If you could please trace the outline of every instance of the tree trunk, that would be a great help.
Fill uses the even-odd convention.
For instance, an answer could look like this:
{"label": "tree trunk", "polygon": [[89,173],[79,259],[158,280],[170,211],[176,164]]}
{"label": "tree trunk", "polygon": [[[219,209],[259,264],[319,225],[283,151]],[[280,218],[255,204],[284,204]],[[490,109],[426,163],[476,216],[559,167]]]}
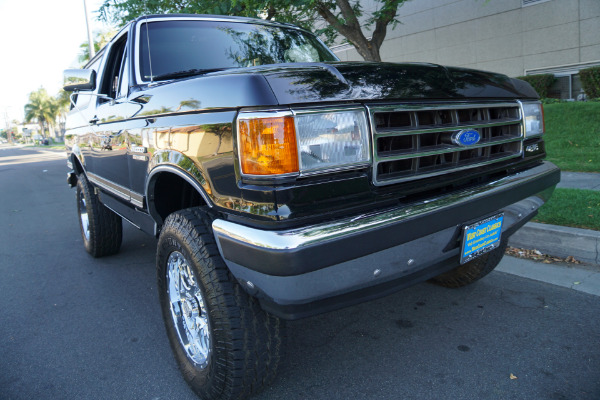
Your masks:
{"label": "tree trunk", "polygon": [[328,7],[328,5],[321,2],[316,3],[317,12],[322,18],[349,41],[366,61],[372,61],[381,62],[380,48],[387,33],[387,27],[395,18],[398,8],[405,0],[391,0],[381,3],[386,3],[385,7],[382,11],[381,15],[375,20],[375,28],[371,40],[369,40],[365,37],[355,12],[348,0],[336,0],[336,3],[342,14],[343,20],[338,19]]}
{"label": "tree trunk", "polygon": [[357,43],[353,43],[359,54],[363,57],[365,61],[381,62],[381,58],[379,48],[373,45],[372,41],[366,41],[366,43],[362,43],[358,44]]}

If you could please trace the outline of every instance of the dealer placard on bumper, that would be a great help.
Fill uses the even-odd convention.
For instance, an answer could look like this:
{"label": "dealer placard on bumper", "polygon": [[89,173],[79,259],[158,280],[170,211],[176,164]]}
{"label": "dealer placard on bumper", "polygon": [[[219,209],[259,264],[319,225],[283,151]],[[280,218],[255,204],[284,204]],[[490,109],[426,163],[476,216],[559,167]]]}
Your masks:
{"label": "dealer placard on bumper", "polygon": [[500,239],[504,214],[501,213],[473,224],[463,227],[463,239],[461,249],[461,258],[460,263],[463,264],[472,260],[477,257],[490,251],[496,248],[500,245]]}

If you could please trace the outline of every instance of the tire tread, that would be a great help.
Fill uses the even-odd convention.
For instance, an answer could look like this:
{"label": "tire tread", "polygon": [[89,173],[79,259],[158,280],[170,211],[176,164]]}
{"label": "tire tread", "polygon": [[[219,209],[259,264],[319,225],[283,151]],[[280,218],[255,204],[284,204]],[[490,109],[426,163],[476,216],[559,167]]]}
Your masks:
{"label": "tire tread", "polygon": [[[280,365],[284,330],[283,321],[263,311],[257,300],[249,296],[242,288],[231,274],[221,257],[212,232],[212,218],[204,208],[199,207],[175,212],[166,219],[159,241],[157,263],[160,289],[162,276],[161,260],[166,257],[163,237],[180,237],[191,250],[192,263],[203,267],[197,272],[205,290],[206,300],[210,306],[210,320],[214,334],[212,338],[223,338],[217,342],[213,341],[213,352],[211,356],[216,356],[212,385],[207,386],[196,378],[197,372],[181,351],[177,351],[178,339],[170,337],[173,349],[187,382],[201,398],[222,399],[242,399],[257,393],[272,381]],[[163,303],[163,317],[168,325],[170,316],[165,314],[165,306]]]}
{"label": "tire tread", "polygon": [[78,191],[82,192],[85,198],[88,212],[90,235],[90,239],[86,240],[82,233],[86,250],[95,258],[116,254],[120,249],[122,241],[122,221],[121,217],[103,205],[95,193],[93,188],[83,173],[78,176]]}

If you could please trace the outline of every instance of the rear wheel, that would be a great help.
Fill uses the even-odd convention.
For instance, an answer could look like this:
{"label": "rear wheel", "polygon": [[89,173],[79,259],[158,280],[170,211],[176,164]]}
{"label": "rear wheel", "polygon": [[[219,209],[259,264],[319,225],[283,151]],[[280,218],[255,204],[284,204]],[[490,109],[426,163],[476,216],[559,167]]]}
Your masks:
{"label": "rear wheel", "polygon": [[100,202],[91,185],[83,173],[78,175],[77,186],[77,207],[82,237],[86,251],[95,257],[100,257],[114,254],[118,252],[120,248],[122,240],[122,218],[106,207]]}
{"label": "rear wheel", "polygon": [[492,251],[462,265],[452,270],[437,276],[431,279],[432,282],[445,287],[456,288],[468,285],[482,278],[488,274],[499,264],[502,259],[507,246],[507,240],[502,240],[500,246]]}
{"label": "rear wheel", "polygon": [[255,299],[247,295],[230,274],[218,251],[211,228],[212,220],[203,208],[194,208],[173,213],[166,220],[159,238],[157,256],[158,287],[162,311],[168,337],[176,359],[187,383],[202,399],[240,399],[258,392],[273,379],[280,363],[283,346],[283,321],[263,311]]}

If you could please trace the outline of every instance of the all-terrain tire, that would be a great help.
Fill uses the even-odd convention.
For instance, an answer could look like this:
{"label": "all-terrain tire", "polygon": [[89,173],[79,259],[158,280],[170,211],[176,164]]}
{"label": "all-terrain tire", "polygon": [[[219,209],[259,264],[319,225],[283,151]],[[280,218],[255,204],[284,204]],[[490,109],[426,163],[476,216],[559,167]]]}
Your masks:
{"label": "all-terrain tire", "polygon": [[454,269],[445,273],[439,275],[431,279],[431,282],[449,288],[456,288],[465,286],[474,282],[482,278],[491,272],[501,261],[505,252],[507,245],[507,241],[505,238],[498,247],[490,252],[481,256]]}
{"label": "all-terrain tire", "polygon": [[160,302],[167,333],[173,352],[186,381],[201,399],[243,399],[258,392],[274,378],[282,359],[284,332],[284,323],[278,318],[263,311],[257,301],[245,292],[230,273],[219,253],[212,230],[212,220],[205,208],[199,207],[175,212],[167,217],[159,237],[157,253],[157,273]]}
{"label": "all-terrain tire", "polygon": [[119,251],[122,241],[122,221],[121,217],[103,205],[95,193],[93,188],[83,173],[78,175],[77,186],[77,208],[82,237],[86,251],[94,257],[101,257],[115,254]]}

